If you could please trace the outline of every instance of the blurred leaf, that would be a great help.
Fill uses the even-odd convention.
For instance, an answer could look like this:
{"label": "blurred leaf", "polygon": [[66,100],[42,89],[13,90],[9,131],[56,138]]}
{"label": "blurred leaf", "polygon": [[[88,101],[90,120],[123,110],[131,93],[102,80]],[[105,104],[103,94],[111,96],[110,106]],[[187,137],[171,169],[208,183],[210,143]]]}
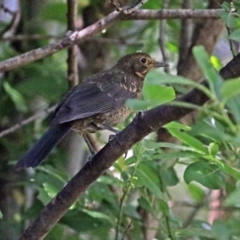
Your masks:
{"label": "blurred leaf", "polygon": [[160,175],[163,182],[166,186],[174,186],[179,183],[179,180],[175,170],[174,167],[170,167],[166,168],[167,167],[160,169]]}
{"label": "blurred leaf", "polygon": [[191,183],[188,184],[188,188],[190,192],[190,193],[194,200],[199,202],[202,201],[203,198],[205,194],[203,189],[198,186],[195,184],[191,182]]}
{"label": "blurred leaf", "polygon": [[221,90],[220,90],[222,95],[224,99],[225,100],[230,98],[236,95],[239,95],[240,93],[240,78],[235,78],[237,79],[232,79],[224,82],[222,86],[221,85]]}
{"label": "blurred leaf", "polygon": [[164,125],[164,128],[171,129],[171,128],[175,129],[184,130],[186,131],[191,130],[191,127],[175,121],[173,121],[169,123]]}
{"label": "blurred leaf", "polygon": [[157,106],[158,102],[150,102],[146,100],[129,99],[128,99],[127,98],[126,104],[127,106],[136,111],[139,111],[149,109],[151,105],[153,105]]}
{"label": "blurred leaf", "polygon": [[221,77],[213,66],[207,53],[203,46],[195,46],[193,49],[193,53],[196,60],[199,66],[207,79],[208,83],[213,94],[214,92],[218,98],[220,97],[219,94],[219,89],[221,86],[223,82],[223,81]]}
{"label": "blurred leaf", "polygon": [[169,214],[169,207],[166,201],[164,201],[161,199],[160,198],[159,204],[161,211],[165,216],[168,216]]}
{"label": "blurred leaf", "polygon": [[240,29],[235,29],[237,30],[234,30],[230,33],[229,38],[230,39],[235,41],[240,42]]}
{"label": "blurred leaf", "polygon": [[145,84],[144,85],[143,92],[143,96],[145,100],[154,101],[158,102],[159,105],[170,101],[174,99],[175,97],[175,92],[173,88],[159,85],[155,85],[147,83]]}
{"label": "blurred leaf", "polygon": [[3,217],[2,211],[0,209],[0,219],[4,218]]}
{"label": "blurred leaf", "polygon": [[237,188],[231,192],[227,197],[225,201],[225,205],[227,206],[240,207],[240,188]]}
{"label": "blurred leaf", "polygon": [[227,100],[226,105],[226,106],[230,111],[233,117],[236,122],[236,123],[240,123],[240,106],[239,101],[240,103],[240,97],[239,95],[235,95],[235,96],[230,98],[230,99]]}
{"label": "blurred leaf", "polygon": [[141,183],[142,183],[142,185],[149,189],[153,194],[160,198],[164,198],[164,196],[161,190],[160,189],[160,185],[158,181],[158,179],[156,173],[153,172],[153,169],[152,169],[145,164],[141,163],[142,164],[139,164],[137,169],[136,170],[136,175]]}
{"label": "blurred leaf", "polygon": [[214,56],[212,56],[211,55],[210,60],[213,65],[213,66],[216,70],[220,70],[223,66],[222,66],[221,62],[218,57]]}
{"label": "blurred leaf", "polygon": [[212,231],[214,235],[217,240],[224,240],[231,239],[232,234],[231,234],[230,230],[227,225],[226,221],[216,220],[213,223],[212,227]]}
{"label": "blurred leaf", "polygon": [[67,7],[65,3],[66,2],[51,2],[41,11],[41,15],[43,19],[52,20],[53,20],[64,23],[66,22]]}
{"label": "blurred leaf", "polygon": [[203,153],[207,153],[207,149],[206,146],[202,145],[204,144],[196,138],[192,136],[185,132],[180,131],[172,128],[173,129],[168,129],[169,133],[173,136],[180,140],[187,145],[193,148],[197,151],[199,151]]}
{"label": "blurred leaf", "polygon": [[[237,20],[232,13],[228,12],[222,12],[219,14],[223,21],[224,21],[228,28],[233,29],[238,27],[238,22]],[[229,11],[232,9],[230,8],[231,9],[227,11]]]}
{"label": "blurred leaf", "polygon": [[216,156],[219,151],[219,145],[217,143],[213,142],[209,144],[209,151],[210,155],[215,156]]}
{"label": "blurred leaf", "polygon": [[104,226],[109,225],[109,221],[102,218],[97,218],[90,216],[88,211],[88,213],[82,212],[84,211],[74,209],[67,212],[59,222],[68,226],[78,232],[86,231],[90,230],[93,231],[97,229],[102,230],[104,230]]}
{"label": "blurred leaf", "polygon": [[17,91],[13,88],[12,88],[8,82],[3,82],[3,87],[6,92],[11,99],[14,103],[17,109],[22,112],[26,112],[27,110],[26,103],[22,95]]}
{"label": "blurred leaf", "polygon": [[184,173],[184,180],[188,183],[195,181],[200,183],[206,187],[210,189],[221,189],[225,187],[225,182],[226,182],[224,174],[222,172],[217,165],[204,161],[199,161],[189,165],[186,169]]}
{"label": "blurred leaf", "polygon": [[[47,235],[48,236],[44,237],[44,240],[52,240],[56,238],[56,236],[64,236],[64,229],[63,225],[58,223],[58,224],[55,225],[52,229]],[[68,236],[68,240],[74,240],[69,236]]]}
{"label": "blurred leaf", "polygon": [[149,212],[150,212],[154,217],[156,213],[153,207],[151,201],[150,203],[149,199],[145,198],[144,196],[140,196],[140,198],[138,198],[139,207],[140,205],[141,207]]}
{"label": "blurred leaf", "polygon": [[221,5],[221,6],[226,12],[230,12],[231,10],[231,4],[228,2],[224,1]]}
{"label": "blurred leaf", "polygon": [[98,211],[84,209],[83,212],[87,213],[88,215],[96,219],[100,219],[109,221],[110,224],[112,221],[112,219],[107,215]]}

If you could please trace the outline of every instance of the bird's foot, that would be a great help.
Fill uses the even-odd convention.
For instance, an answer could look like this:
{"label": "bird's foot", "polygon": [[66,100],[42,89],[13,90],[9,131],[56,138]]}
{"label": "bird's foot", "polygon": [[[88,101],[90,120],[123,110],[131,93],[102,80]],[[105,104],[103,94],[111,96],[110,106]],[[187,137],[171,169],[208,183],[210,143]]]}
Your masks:
{"label": "bird's foot", "polygon": [[92,162],[93,157],[97,154],[95,153],[90,156],[89,155],[87,163],[91,169],[92,167],[93,169]]}

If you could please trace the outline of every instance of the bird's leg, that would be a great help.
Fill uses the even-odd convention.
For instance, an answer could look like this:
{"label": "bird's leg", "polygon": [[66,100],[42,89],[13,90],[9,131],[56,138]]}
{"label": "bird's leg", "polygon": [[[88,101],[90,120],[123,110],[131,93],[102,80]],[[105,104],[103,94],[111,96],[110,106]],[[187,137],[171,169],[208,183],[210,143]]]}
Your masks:
{"label": "bird's leg", "polygon": [[[109,126],[103,125],[102,124],[102,128],[110,131],[116,134],[120,132],[120,131]],[[117,141],[120,146],[122,144],[118,141],[118,137],[116,135],[112,134],[110,136],[109,134],[108,142],[114,139],[115,137]],[[128,149],[124,154],[124,158],[125,158],[127,157]]]}
{"label": "bird's leg", "polygon": [[[120,132],[120,131],[107,125],[103,124],[100,126],[98,125],[99,128],[103,129],[108,130],[116,134]],[[108,141],[110,141],[116,136],[112,134],[110,135],[109,136]]]}
{"label": "bird's leg", "polygon": [[92,156],[94,156],[96,153],[97,152],[92,145],[89,139],[86,134],[82,134],[83,137],[90,151]]}

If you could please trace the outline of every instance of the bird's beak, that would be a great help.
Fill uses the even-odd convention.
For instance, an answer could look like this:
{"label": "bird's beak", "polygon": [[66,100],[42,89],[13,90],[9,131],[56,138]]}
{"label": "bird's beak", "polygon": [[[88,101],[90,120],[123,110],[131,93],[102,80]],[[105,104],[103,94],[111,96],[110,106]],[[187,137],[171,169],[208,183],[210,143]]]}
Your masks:
{"label": "bird's beak", "polygon": [[158,62],[154,60],[152,63],[152,67],[155,68],[164,67],[168,67],[169,65],[169,64],[162,62]]}

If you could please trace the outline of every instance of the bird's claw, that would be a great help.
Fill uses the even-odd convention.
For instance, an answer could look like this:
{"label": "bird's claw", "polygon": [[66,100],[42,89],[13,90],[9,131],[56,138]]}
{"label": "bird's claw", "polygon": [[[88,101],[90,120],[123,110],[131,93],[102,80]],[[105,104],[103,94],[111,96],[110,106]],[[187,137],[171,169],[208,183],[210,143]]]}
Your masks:
{"label": "bird's claw", "polygon": [[[111,134],[110,136],[109,134],[108,142],[112,141],[115,137],[117,142],[121,147],[121,144],[118,140],[117,136],[113,134]],[[124,154],[124,159],[126,159],[128,153],[128,149]]]}

